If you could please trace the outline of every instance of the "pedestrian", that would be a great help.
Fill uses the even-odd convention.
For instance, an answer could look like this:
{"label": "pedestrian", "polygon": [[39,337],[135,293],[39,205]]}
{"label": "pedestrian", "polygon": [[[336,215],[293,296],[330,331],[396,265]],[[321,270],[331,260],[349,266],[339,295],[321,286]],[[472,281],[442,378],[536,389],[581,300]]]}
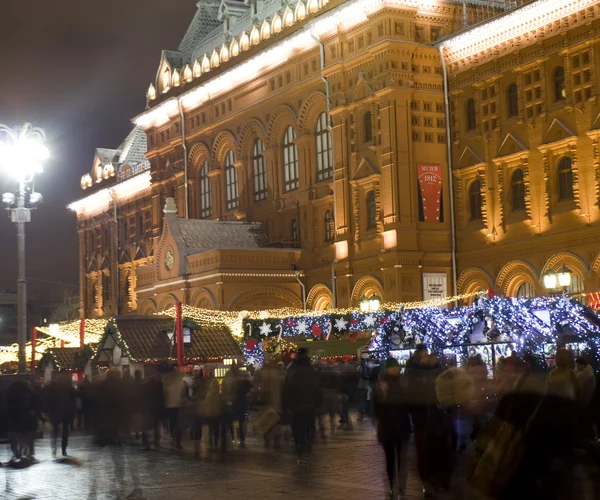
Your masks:
{"label": "pedestrian", "polygon": [[61,371],[57,373],[56,380],[50,383],[45,390],[46,413],[52,426],[51,444],[53,457],[57,456],[57,443],[58,435],[62,434],[61,443],[62,455],[66,458],[69,435],[69,431],[71,424],[76,414],[76,409],[77,393],[71,382],[71,374],[68,372]]}
{"label": "pedestrian", "polygon": [[15,462],[24,459],[34,460],[34,453],[32,435],[34,436],[37,425],[36,404],[34,392],[29,381],[22,379],[18,379],[8,386],[6,393],[7,423],[7,428],[12,454],[11,462]]}
{"label": "pedestrian", "polygon": [[245,447],[245,422],[247,414],[248,402],[248,396],[252,388],[252,384],[247,372],[243,372],[238,365],[234,362],[230,369],[226,374],[223,381],[222,396],[224,407],[222,419],[225,421],[225,425],[221,427],[221,445],[223,450],[225,449],[227,440],[227,434],[231,433],[232,440],[234,436],[234,424],[237,424],[240,447]]}
{"label": "pedestrian", "polygon": [[374,393],[374,410],[377,423],[377,437],[384,451],[386,463],[386,469],[389,486],[389,500],[393,499],[396,490],[398,499],[404,499],[406,491],[406,466],[404,459],[408,440],[410,436],[411,429],[408,408],[406,402],[406,381],[402,376],[398,361],[390,357],[384,363],[383,373]]}
{"label": "pedestrian", "polygon": [[409,409],[412,425],[414,431],[418,468],[423,488],[423,494],[426,499],[435,496],[434,484],[434,476],[436,472],[436,434],[443,420],[443,416],[437,406],[437,399],[435,389],[435,380],[440,372],[437,357],[430,355],[425,345],[419,344],[411,358],[407,362],[406,369]]}
{"label": "pedestrian", "polygon": [[208,389],[205,397],[200,406],[200,414],[203,420],[207,423],[209,432],[209,449],[211,452],[217,450],[219,445],[219,440],[222,411],[222,405],[219,382],[217,378],[212,378],[208,384]]}
{"label": "pedestrian", "polygon": [[204,423],[204,418],[201,410],[201,406],[206,394],[208,387],[208,382],[204,377],[203,371],[200,366],[196,365],[193,369],[192,376],[188,387],[190,396],[193,403],[193,421],[191,431],[191,438],[194,444],[194,452],[197,459],[200,455],[200,446],[202,438],[202,434]]}
{"label": "pedestrian", "polygon": [[107,372],[104,380],[100,381],[93,390],[94,398],[93,407],[95,411],[95,442],[102,446],[117,444],[121,444],[121,440],[124,418],[124,395],[121,377],[121,372],[117,369],[112,369]]}
{"label": "pedestrian", "polygon": [[265,447],[268,447],[272,442],[275,449],[279,449],[281,445],[281,421],[283,412],[282,405],[282,396],[285,379],[285,371],[283,362],[270,361],[262,371],[260,382],[262,391],[261,400],[263,407],[263,412],[270,412],[274,422],[279,416],[279,420],[273,426],[273,427],[264,434]]}
{"label": "pedestrian", "polygon": [[176,450],[182,450],[182,416],[185,401],[186,385],[183,379],[181,372],[175,370],[175,366],[171,366],[170,369],[163,378],[163,382],[164,404],[168,420],[169,430]]}
{"label": "pedestrian", "polygon": [[164,400],[162,379],[161,378],[162,374],[158,371],[154,376],[147,379],[142,385],[143,397],[143,419],[142,442],[145,449],[150,451],[151,447],[149,434],[152,433],[153,437],[153,443],[156,450],[160,447],[160,443],[162,424],[165,414]]}
{"label": "pedestrian", "polygon": [[296,358],[288,370],[283,391],[283,409],[290,412],[292,431],[297,455],[299,460],[312,453],[312,447],[314,439],[316,413],[322,402],[321,388],[317,374],[313,368],[307,350],[301,347],[298,352]]}

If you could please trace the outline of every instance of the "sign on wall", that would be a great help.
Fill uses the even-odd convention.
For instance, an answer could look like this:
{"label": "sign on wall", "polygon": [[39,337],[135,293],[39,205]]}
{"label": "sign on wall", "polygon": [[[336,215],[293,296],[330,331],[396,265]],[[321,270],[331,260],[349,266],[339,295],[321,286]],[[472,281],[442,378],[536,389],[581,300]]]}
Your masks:
{"label": "sign on wall", "polygon": [[440,218],[442,185],[442,166],[438,164],[418,164],[418,181],[422,199],[424,222],[439,222]]}
{"label": "sign on wall", "polygon": [[423,297],[425,301],[429,300],[442,299],[448,297],[447,288],[447,277],[446,273],[423,273]]}

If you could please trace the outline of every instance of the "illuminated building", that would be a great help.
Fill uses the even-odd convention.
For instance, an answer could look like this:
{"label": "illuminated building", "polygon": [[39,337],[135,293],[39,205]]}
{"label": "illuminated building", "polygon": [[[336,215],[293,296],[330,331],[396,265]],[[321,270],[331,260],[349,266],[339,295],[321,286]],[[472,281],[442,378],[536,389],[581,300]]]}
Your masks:
{"label": "illuminated building", "polygon": [[440,43],[449,74],[452,136],[451,140],[457,229],[458,293],[493,288],[500,294],[510,296],[546,295],[542,277],[548,270],[556,271],[565,264],[573,273],[569,291],[574,294],[599,290],[600,250],[597,243],[600,237],[600,161],[599,152],[600,122],[596,68],[599,55],[600,2],[593,0],[547,0],[534,2]]}
{"label": "illuminated building", "polygon": [[[506,262],[527,258],[506,258],[510,249],[526,245],[540,251],[541,240],[496,203],[510,192],[497,179],[497,172],[511,173],[522,149],[498,156],[500,148],[528,142],[534,128],[526,113],[543,101],[558,113],[592,113],[596,85],[592,54],[581,67],[581,79],[588,68],[594,88],[588,99],[585,89],[592,84],[579,84],[584,105],[565,108],[550,103],[550,82],[538,97],[533,80],[527,81],[524,51],[540,52],[530,33],[544,29],[543,45],[576,29],[581,15],[593,22],[597,0],[538,0],[532,4],[536,17],[518,17],[532,8],[512,9],[523,2],[410,0],[301,1],[285,4],[261,1],[198,3],[198,10],[177,51],[163,51],[155,81],[148,86],[148,108],[134,119],[138,140],[148,139],[144,171],[126,180],[120,172],[128,160],[115,152],[105,161],[98,156],[92,172],[81,180],[85,198],[73,204],[79,220],[83,316],[107,316],[119,312],[151,313],[171,308],[176,299],[193,306],[228,310],[292,306],[313,309],[359,306],[361,299],[375,296],[388,303],[452,296],[454,286],[451,201],[455,204],[458,292],[496,285]],[[532,179],[537,153],[532,154],[519,188],[525,191],[525,209],[537,226],[539,189]],[[504,87],[514,77],[519,117],[507,119]],[[448,124],[440,49],[444,52],[449,77],[451,114]],[[483,117],[482,90],[494,86],[495,111]],[[467,219],[468,192],[477,176],[480,196],[473,196],[475,222]],[[576,219],[584,232],[594,225],[597,209],[593,207]],[[451,197],[447,155],[450,140],[455,191]],[[575,188],[578,204],[590,198]],[[546,246],[570,247],[556,238]],[[474,130],[463,130],[466,118],[474,122]],[[553,209],[553,228],[563,224]],[[568,87],[567,101],[580,94]],[[531,104],[524,103],[530,89],[535,97]],[[496,288],[512,294],[501,280]],[[539,276],[545,264],[532,264]],[[477,96],[466,113],[467,98]],[[538,127],[550,130],[553,120]],[[524,32],[509,27],[524,24]]]}

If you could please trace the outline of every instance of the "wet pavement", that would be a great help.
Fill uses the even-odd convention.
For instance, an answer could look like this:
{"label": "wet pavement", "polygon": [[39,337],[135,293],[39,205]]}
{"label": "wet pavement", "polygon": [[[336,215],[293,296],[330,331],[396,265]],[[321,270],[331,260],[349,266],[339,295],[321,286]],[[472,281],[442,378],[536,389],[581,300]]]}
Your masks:
{"label": "wet pavement", "polygon": [[[0,470],[0,500],[114,500],[118,499],[179,500],[202,498],[235,500],[248,499],[325,499],[329,500],[380,499],[387,498],[382,451],[377,443],[374,430],[368,423],[350,432],[339,431],[325,443],[319,442],[315,447],[312,460],[297,464],[291,444],[285,442],[280,452],[265,448],[261,440],[249,438],[245,449],[235,448],[223,454],[212,454],[203,447],[200,459],[195,459],[188,442],[183,453],[169,451],[168,441],[162,451],[145,451],[137,444],[101,448],[94,445],[88,436],[76,435],[72,437],[69,449],[70,458],[66,460],[52,460],[48,437],[36,441],[36,453],[39,463],[20,469],[4,466]],[[414,451],[410,450],[408,459],[409,471],[407,498],[411,500],[422,497],[415,469]],[[6,464],[10,457],[8,445],[0,445],[0,461]],[[455,494],[452,498],[463,497]]]}

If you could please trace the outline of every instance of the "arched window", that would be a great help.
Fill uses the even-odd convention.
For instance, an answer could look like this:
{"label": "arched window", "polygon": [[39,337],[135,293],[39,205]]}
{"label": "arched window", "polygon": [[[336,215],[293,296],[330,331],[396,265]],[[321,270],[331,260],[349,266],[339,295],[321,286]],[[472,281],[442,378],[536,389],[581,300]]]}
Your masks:
{"label": "arched window", "polygon": [[366,112],[363,116],[363,132],[364,142],[368,142],[372,141],[372,116],[370,112]]}
{"label": "arched window", "polygon": [[263,154],[264,150],[263,142],[259,139],[257,139],[254,145],[252,159],[254,183],[254,200],[257,201],[265,200],[267,197],[267,180],[265,163]]}
{"label": "arched window", "polygon": [[511,179],[512,207],[513,211],[521,210],[525,210],[525,192],[524,173],[522,169],[516,169],[513,173]]}
{"label": "arched window", "polygon": [[331,213],[331,211],[327,209],[324,215],[324,241],[329,243],[332,239],[332,232],[333,221]]}
{"label": "arched window", "polygon": [[212,211],[211,202],[211,190],[210,179],[208,175],[209,169],[208,163],[206,160],[199,169],[198,178],[199,206],[200,218],[205,218],[210,216]]}
{"label": "arched window", "polygon": [[372,229],[376,227],[376,210],[375,195],[374,191],[369,191],[366,196],[366,213],[367,229]]}
{"label": "arched window", "polygon": [[332,151],[330,134],[328,128],[328,115],[325,113],[321,113],[317,121],[317,124],[315,132],[317,159],[317,181],[323,181],[331,178],[333,174],[333,170]]}
{"label": "arched window", "polygon": [[111,297],[111,282],[110,277],[108,273],[102,273],[102,299],[103,303],[102,306],[105,311],[109,304]]}
{"label": "arched window", "polygon": [[480,180],[475,180],[477,181],[472,182],[469,188],[470,214],[470,220],[478,220],[482,218],[482,206],[481,185]]}
{"label": "arched window", "polygon": [[467,131],[475,130],[476,126],[476,120],[475,103],[474,99],[471,98],[466,101],[466,121]]}
{"label": "arched window", "polygon": [[518,115],[518,95],[517,86],[514,82],[508,86],[507,91],[507,99],[508,117],[513,117]]}
{"label": "arched window", "polygon": [[559,162],[557,170],[558,180],[558,189],[559,201],[566,200],[574,200],[573,183],[572,159],[568,157],[563,157]]}
{"label": "arched window", "polygon": [[226,183],[226,206],[227,210],[232,210],[238,207],[239,205],[238,182],[237,171],[234,165],[234,154],[233,150],[229,150],[225,157],[225,162],[224,166]]}
{"label": "arched window", "polygon": [[297,148],[295,143],[296,135],[294,128],[290,125],[285,132],[283,140],[283,157],[284,179],[284,190],[287,191],[298,189],[299,185],[298,158]]}
{"label": "arched window", "polygon": [[533,286],[528,282],[525,282],[521,284],[517,290],[516,297],[523,298],[531,298],[535,297],[535,291]]}
{"label": "arched window", "polygon": [[565,80],[565,73],[563,67],[557,67],[554,73],[554,81],[555,101],[562,100],[566,98]]}
{"label": "arched window", "polygon": [[571,282],[569,288],[568,286],[567,292],[569,295],[573,295],[578,294],[584,291],[584,286],[583,281],[580,276],[576,275],[578,274],[573,273],[571,276]]}
{"label": "arched window", "polygon": [[294,248],[299,246],[299,232],[298,223],[297,219],[292,219],[291,224],[291,236]]}

